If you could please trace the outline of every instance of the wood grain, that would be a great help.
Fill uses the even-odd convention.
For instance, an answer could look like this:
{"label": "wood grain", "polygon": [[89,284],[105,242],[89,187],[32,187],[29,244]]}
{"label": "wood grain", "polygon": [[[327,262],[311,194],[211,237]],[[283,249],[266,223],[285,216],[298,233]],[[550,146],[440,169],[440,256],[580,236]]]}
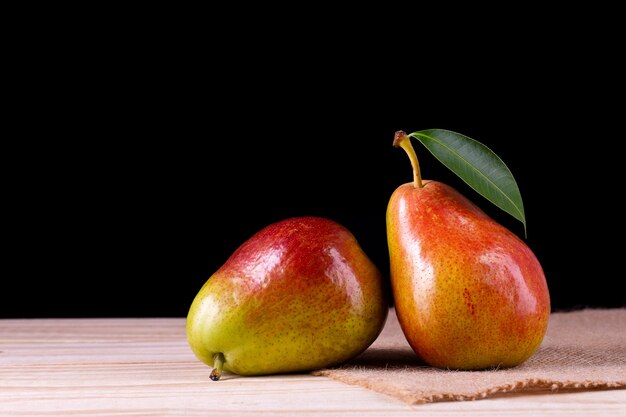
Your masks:
{"label": "wood grain", "polygon": [[454,402],[409,406],[395,399],[364,389],[309,375],[285,375],[262,377],[239,377],[227,374],[219,383],[208,379],[210,369],[195,358],[187,345],[183,318],[165,318],[160,319],[64,319],[0,320],[0,416],[233,416],[308,415],[343,416],[407,416],[411,415],[460,416],[470,412],[476,416],[528,415],[567,416],[626,416],[626,390],[509,396],[472,402]]}

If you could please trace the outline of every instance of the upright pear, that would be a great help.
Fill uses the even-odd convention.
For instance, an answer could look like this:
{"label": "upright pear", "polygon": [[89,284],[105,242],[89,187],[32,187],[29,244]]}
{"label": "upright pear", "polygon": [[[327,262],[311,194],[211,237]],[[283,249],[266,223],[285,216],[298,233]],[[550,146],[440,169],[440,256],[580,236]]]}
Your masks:
{"label": "upright pear", "polygon": [[387,228],[392,290],[396,313],[407,340],[419,357],[432,366],[443,368],[471,370],[495,367],[512,367],[528,359],[538,348],[546,332],[550,310],[549,292],[541,265],[529,247],[513,233],[495,221],[456,190],[440,182],[422,180],[414,151],[406,134],[398,131],[394,145],[403,147],[409,155],[414,168],[414,181],[398,187],[390,198],[387,211]]}
{"label": "upright pear", "polygon": [[351,359],[366,349],[380,333],[387,317],[388,305],[380,272],[363,251],[354,236],[346,228],[331,220],[317,217],[298,217],[281,221],[268,226],[247,240],[205,284],[194,299],[187,317],[187,337],[192,350],[200,360],[212,367],[211,379],[218,380],[223,370],[242,375],[254,375],[306,371],[338,364]]}

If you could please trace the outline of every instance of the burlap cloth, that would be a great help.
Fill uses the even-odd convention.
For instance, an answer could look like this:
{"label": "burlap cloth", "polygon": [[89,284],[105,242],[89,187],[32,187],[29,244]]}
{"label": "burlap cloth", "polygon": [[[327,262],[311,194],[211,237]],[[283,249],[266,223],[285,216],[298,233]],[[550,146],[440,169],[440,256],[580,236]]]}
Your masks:
{"label": "burlap cloth", "polygon": [[529,360],[515,368],[480,371],[455,371],[435,369],[427,366],[420,362],[404,338],[393,309],[392,309],[383,332],[368,350],[351,362],[339,368],[316,371],[314,375],[321,375],[350,384],[357,385],[398,398],[411,404],[441,401],[472,400],[513,392],[562,391],[619,388],[626,388],[626,309],[588,309],[580,311],[553,313],[550,318],[547,334],[540,348]]}

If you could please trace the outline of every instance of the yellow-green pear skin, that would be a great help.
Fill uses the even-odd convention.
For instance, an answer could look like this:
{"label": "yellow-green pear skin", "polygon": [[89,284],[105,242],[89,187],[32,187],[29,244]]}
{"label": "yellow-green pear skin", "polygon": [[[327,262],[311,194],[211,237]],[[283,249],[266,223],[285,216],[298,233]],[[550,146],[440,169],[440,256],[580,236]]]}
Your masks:
{"label": "yellow-green pear skin", "polygon": [[492,219],[453,188],[439,182],[426,180],[417,187],[416,182],[400,185],[391,196],[387,211],[387,229],[391,271],[391,281],[396,313],[407,340],[419,357],[432,366],[443,368],[472,370],[494,367],[510,367],[522,363],[537,350],[546,332],[550,311],[550,299],[547,285],[542,267],[529,247],[513,233]]}
{"label": "yellow-green pear skin", "polygon": [[383,328],[388,313],[388,303],[381,274],[361,248],[353,235],[346,228],[331,220],[317,217],[295,217],[272,224],[261,230],[239,247],[220,269],[211,276],[194,299],[187,317],[187,336],[190,347],[200,360],[210,366],[223,366],[224,370],[241,375],[255,375],[309,371],[342,363],[360,354],[374,341]]}

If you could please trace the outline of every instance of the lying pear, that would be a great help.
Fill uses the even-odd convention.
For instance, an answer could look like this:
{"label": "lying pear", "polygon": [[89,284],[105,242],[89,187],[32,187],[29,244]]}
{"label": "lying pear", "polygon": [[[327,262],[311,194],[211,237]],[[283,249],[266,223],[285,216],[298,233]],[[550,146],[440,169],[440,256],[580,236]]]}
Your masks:
{"label": "lying pear", "polygon": [[432,366],[443,368],[472,370],[494,367],[511,367],[522,363],[536,351],[546,332],[550,310],[549,292],[541,265],[529,247],[513,233],[492,219],[455,189],[440,182],[421,180],[418,163],[409,138],[404,132],[397,132],[394,145],[403,147],[409,155],[414,169],[414,181],[398,187],[391,196],[387,211],[387,228],[393,297],[397,316],[407,340],[419,357]]}
{"label": "lying pear", "polygon": [[315,217],[295,217],[275,223],[261,230],[239,247],[220,269],[204,284],[191,305],[187,319],[187,339],[194,353],[203,362],[212,367],[211,379],[218,380],[223,370],[242,375],[255,375],[307,371],[340,364],[363,352],[381,332],[387,316],[388,306],[381,274],[363,251],[355,238],[346,228],[331,220]]}

